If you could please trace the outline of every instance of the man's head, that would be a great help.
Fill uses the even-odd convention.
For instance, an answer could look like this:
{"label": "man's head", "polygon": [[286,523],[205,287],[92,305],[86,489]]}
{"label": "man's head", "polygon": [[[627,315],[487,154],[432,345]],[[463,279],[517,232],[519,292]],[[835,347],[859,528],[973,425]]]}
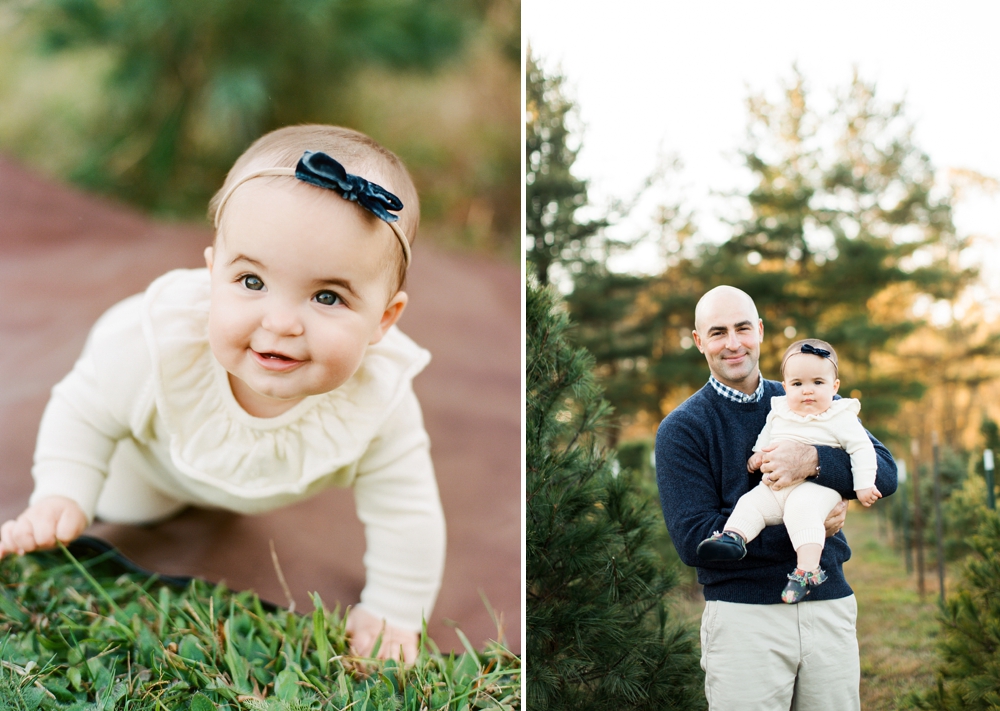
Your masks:
{"label": "man's head", "polygon": [[753,301],[745,292],[730,286],[723,285],[708,291],[698,302],[695,312],[695,328],[691,335],[698,348],[705,356],[712,374],[725,385],[749,394],[755,391],[759,381],[759,370],[758,365],[763,334],[763,325]]}

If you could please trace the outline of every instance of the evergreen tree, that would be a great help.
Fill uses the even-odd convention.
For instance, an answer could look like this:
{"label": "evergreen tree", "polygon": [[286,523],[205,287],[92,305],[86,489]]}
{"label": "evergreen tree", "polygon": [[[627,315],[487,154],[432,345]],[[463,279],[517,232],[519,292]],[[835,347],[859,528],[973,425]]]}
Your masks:
{"label": "evergreen tree", "polygon": [[649,498],[638,495],[628,472],[613,474],[610,455],[600,447],[598,433],[610,409],[591,376],[592,356],[567,342],[568,320],[550,288],[539,288],[530,279],[526,297],[527,372],[526,377],[527,563],[527,657],[530,661],[527,707],[534,711],[620,709],[696,709],[704,707],[697,653],[690,633],[668,617],[664,596],[675,584],[674,573],[665,571],[651,543],[663,523]]}
{"label": "evergreen tree", "polygon": [[942,628],[938,646],[941,662],[938,668],[936,687],[922,693],[915,693],[908,699],[912,708],[942,711],[993,711],[1000,708],[1000,596],[1000,519],[995,512],[989,512],[972,541],[972,546],[977,555],[966,564],[962,583],[957,592],[949,597],[942,612]]}
{"label": "evergreen tree", "polygon": [[675,244],[664,273],[634,285],[607,280],[589,287],[583,284],[569,297],[574,315],[590,326],[584,303],[599,303],[597,288],[629,289],[634,303],[606,329],[606,346],[584,341],[594,352],[612,404],[622,412],[644,411],[651,422],[660,420],[665,403],[680,400],[706,381],[704,362],[690,338],[695,303],[702,293],[719,284],[732,284],[753,296],[766,326],[761,366],[766,377],[777,378],[781,354],[790,342],[807,336],[828,339],[839,351],[844,396],[856,391],[863,401],[866,425],[882,438],[892,437],[891,418],[903,400],[920,397],[925,370],[911,362],[915,354],[893,352],[901,341],[926,323],[913,309],[919,299],[952,299],[975,277],[975,270],[959,268],[956,255],[967,245],[953,227],[949,193],[935,188],[933,165],[916,143],[902,103],[886,104],[876,96],[874,86],[855,76],[827,114],[816,109],[797,70],[779,102],[756,96],[749,99],[748,141],[742,155],[756,185],[746,197],[746,218],[733,225],[733,236],[719,245],[690,239],[682,228],[667,235]]}
{"label": "evergreen tree", "polygon": [[529,46],[526,68],[526,136],[525,145],[526,167],[526,233],[529,241],[526,250],[527,261],[535,267],[536,276],[543,286],[550,282],[552,264],[577,262],[584,257],[587,243],[606,223],[602,220],[579,222],[575,212],[587,204],[587,182],[574,176],[571,172],[580,146],[573,144],[569,123],[576,107],[566,95],[564,77],[558,74],[546,75]]}

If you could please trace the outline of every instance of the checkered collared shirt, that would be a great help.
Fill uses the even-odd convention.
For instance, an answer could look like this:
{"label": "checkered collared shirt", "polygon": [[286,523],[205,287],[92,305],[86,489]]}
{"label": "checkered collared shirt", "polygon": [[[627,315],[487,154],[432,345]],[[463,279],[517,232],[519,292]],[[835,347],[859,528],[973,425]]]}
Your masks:
{"label": "checkered collared shirt", "polygon": [[709,383],[719,395],[731,401],[744,404],[759,402],[763,396],[764,390],[764,380],[762,376],[759,377],[759,383],[754,393],[749,395],[725,385],[715,378],[714,375],[710,375]]}

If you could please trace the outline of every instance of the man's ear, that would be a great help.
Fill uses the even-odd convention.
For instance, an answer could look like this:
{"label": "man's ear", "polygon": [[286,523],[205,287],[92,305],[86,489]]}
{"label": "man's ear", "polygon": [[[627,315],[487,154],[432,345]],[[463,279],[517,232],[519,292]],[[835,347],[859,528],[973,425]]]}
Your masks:
{"label": "man's ear", "polygon": [[213,268],[214,256],[214,250],[213,246],[207,246],[204,252],[204,256],[208,270],[211,274]]}
{"label": "man's ear", "polygon": [[704,353],[702,346],[701,340],[697,330],[692,330],[691,334],[695,344],[698,348],[699,352]]}
{"label": "man's ear", "polygon": [[402,314],[408,302],[408,295],[402,291],[398,291],[390,300],[386,306],[381,318],[377,329],[373,337],[369,342],[369,346],[377,343],[384,337],[386,333],[398,320]]}

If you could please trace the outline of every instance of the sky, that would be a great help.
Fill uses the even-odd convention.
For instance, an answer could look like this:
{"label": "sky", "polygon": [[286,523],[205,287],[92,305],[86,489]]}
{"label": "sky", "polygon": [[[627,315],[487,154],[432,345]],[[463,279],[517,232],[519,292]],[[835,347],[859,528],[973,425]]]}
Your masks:
{"label": "sky", "polygon": [[[995,34],[1000,22],[1000,4],[991,0],[938,2],[872,0],[811,3],[773,0],[696,2],[621,0],[614,3],[585,0],[524,0],[525,37],[533,52],[549,70],[558,69],[567,77],[569,90],[579,107],[583,144],[574,173],[590,181],[592,202],[600,205],[610,197],[630,198],[664,155],[677,155],[684,167],[670,180],[697,209],[703,234],[720,240],[726,230],[717,217],[726,207],[711,191],[746,190],[748,177],[735,154],[745,139],[747,95],[762,92],[775,99],[796,62],[818,102],[850,82],[854,66],[865,80],[876,82],[877,94],[885,101],[905,99],[907,116],[916,123],[915,139],[942,175],[950,168],[969,169],[1000,180],[1000,45]],[[972,197],[956,207],[955,218],[960,234],[983,234],[982,254],[1000,259],[1000,192]],[[651,264],[656,252],[639,250],[626,264]],[[986,276],[992,293],[1000,293],[1000,274]],[[644,215],[637,215],[623,230],[640,231]]]}

